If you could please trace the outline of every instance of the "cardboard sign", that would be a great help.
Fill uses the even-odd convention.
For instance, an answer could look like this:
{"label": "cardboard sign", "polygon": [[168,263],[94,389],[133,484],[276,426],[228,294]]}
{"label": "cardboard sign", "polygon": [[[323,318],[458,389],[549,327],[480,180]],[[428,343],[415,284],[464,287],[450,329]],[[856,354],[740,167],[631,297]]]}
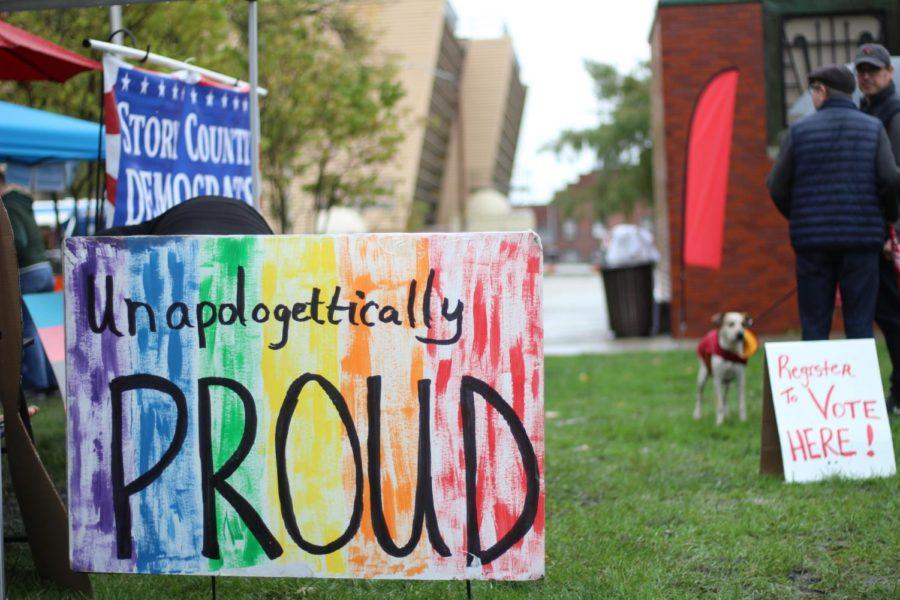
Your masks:
{"label": "cardboard sign", "polygon": [[835,476],[854,478],[889,476],[897,473],[874,339],[806,342],[767,343],[765,347],[771,396],[774,406],[785,479],[790,482],[808,482]]}
{"label": "cardboard sign", "polygon": [[19,508],[35,566],[40,576],[49,579],[62,589],[91,596],[92,588],[87,575],[72,571],[67,555],[69,524],[63,503],[38,453],[20,412],[20,373],[22,353],[22,314],[19,291],[19,270],[17,264],[13,231],[4,206],[0,202],[0,396],[4,417],[4,442],[8,463],[8,474]]}
{"label": "cardboard sign", "polygon": [[69,486],[72,565],[84,571],[375,578],[452,578],[534,579],[544,575],[544,454],[540,244],[534,234],[69,238],[65,247]]}

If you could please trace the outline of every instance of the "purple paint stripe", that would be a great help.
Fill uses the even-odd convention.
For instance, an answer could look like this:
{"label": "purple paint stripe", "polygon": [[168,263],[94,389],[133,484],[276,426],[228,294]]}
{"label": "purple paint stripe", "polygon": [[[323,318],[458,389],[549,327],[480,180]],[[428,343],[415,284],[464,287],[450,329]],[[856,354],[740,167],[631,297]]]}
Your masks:
{"label": "purple paint stripe", "polygon": [[[120,264],[118,253],[124,244],[121,240],[100,241],[84,238],[73,238],[66,241],[66,251],[78,257],[71,268],[67,260],[67,319],[69,443],[69,492],[72,563],[75,569],[103,571],[133,571],[133,562],[115,560],[115,525],[112,501],[110,470],[110,446],[111,416],[108,384],[111,379],[128,370],[132,355],[126,341],[107,330],[98,335],[89,328],[88,311],[93,309],[99,323],[102,317],[105,298],[105,277],[110,274],[114,279],[113,302],[121,307],[124,289],[116,279]],[[95,275],[95,307],[86,306],[88,278]],[[97,552],[98,545],[107,546],[106,550]],[[132,475],[126,472],[126,480]]]}

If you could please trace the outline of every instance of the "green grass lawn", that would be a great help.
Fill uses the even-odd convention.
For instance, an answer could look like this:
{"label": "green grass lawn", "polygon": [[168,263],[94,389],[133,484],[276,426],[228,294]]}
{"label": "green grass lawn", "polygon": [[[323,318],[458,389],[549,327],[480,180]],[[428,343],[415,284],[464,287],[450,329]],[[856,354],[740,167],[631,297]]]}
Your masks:
{"label": "green grass lawn", "polygon": [[[748,374],[749,421],[737,423],[735,412],[722,428],[714,428],[710,385],[704,420],[692,421],[696,360],[692,352],[549,358],[546,364],[546,414],[547,557],[546,580],[532,583],[473,582],[472,597],[599,598],[690,598],[713,596],[732,598],[900,598],[900,478],[794,485],[758,474],[762,377],[762,360],[752,360]],[[408,582],[219,578],[218,598],[448,597],[465,598],[464,582]],[[92,575],[98,598],[210,598],[209,578],[200,577]],[[53,476],[63,485],[65,469],[63,412],[58,401],[48,403],[34,424],[41,453]],[[7,573],[11,598],[52,598],[62,596],[36,578],[26,546],[8,544]],[[17,527],[13,497],[6,491],[7,534]],[[895,451],[900,447],[900,419],[892,422]],[[880,344],[882,371],[889,364]]]}

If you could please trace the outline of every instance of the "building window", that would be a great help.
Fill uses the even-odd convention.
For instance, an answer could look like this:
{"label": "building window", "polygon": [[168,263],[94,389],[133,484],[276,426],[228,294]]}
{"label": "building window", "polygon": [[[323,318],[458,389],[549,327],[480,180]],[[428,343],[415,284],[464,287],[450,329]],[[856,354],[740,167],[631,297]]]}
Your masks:
{"label": "building window", "polygon": [[852,62],[859,45],[871,42],[884,43],[884,27],[881,17],[871,14],[840,14],[783,18],[781,27],[782,55],[783,112],[788,123],[805,113],[797,104],[805,101],[804,95],[807,88],[807,75],[816,68],[830,63],[847,64]]}
{"label": "building window", "polygon": [[576,221],[572,219],[568,219],[563,222],[562,227],[562,231],[563,235],[566,240],[575,240],[577,236],[578,230],[578,225]]}

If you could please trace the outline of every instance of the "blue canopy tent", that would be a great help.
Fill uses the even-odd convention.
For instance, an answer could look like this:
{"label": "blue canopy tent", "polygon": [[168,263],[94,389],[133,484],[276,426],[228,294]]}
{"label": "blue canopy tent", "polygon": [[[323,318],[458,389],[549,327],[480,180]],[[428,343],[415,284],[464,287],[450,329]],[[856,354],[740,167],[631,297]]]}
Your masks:
{"label": "blue canopy tent", "polygon": [[[31,165],[42,163],[75,160],[97,160],[99,124],[67,116],[0,101],[0,161]],[[105,136],[101,136],[101,159],[105,154]]]}
{"label": "blue canopy tent", "polygon": [[[7,163],[6,180],[33,190],[56,192],[65,190],[70,184],[78,161],[92,161],[98,159],[98,141],[100,145],[100,158],[105,158],[105,138],[97,123],[10,103],[0,101],[0,163]],[[60,216],[54,203],[57,236],[61,233]]]}

